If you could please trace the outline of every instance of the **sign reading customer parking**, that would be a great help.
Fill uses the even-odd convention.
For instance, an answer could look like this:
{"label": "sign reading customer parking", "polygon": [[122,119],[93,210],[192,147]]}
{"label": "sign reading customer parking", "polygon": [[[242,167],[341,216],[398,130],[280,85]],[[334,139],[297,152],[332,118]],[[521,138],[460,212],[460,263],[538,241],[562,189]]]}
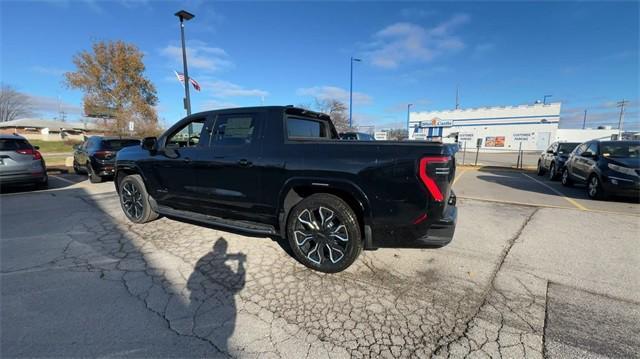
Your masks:
{"label": "sign reading customer parking", "polygon": [[452,127],[454,121],[450,120],[444,120],[437,117],[434,117],[433,119],[426,121],[420,121],[420,128],[439,127]]}

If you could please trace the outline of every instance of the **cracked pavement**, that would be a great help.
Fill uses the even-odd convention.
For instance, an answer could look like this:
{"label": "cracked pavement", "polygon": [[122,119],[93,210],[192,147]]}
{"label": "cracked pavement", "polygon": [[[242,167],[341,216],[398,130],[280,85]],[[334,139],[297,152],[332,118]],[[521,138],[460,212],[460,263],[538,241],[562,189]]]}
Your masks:
{"label": "cracked pavement", "polygon": [[[124,218],[111,182],[92,187],[75,186],[62,190],[8,195],[1,198],[1,357],[51,356],[216,357],[289,357],[293,358],[382,357],[555,357],[595,355],[608,356],[640,356],[638,339],[626,337],[600,341],[586,340],[566,327],[592,326],[594,334],[601,323],[575,322],[576,316],[563,317],[566,301],[577,296],[592,304],[583,307],[608,311],[610,301],[622,302],[628,309],[620,316],[638,319],[640,256],[636,239],[639,233],[638,217],[461,200],[459,222],[453,244],[438,250],[383,249],[365,252],[348,271],[333,275],[311,272],[286,253],[286,244],[266,238],[254,238],[166,219],[134,226]],[[611,333],[640,333],[639,320],[622,320],[624,327]],[[602,230],[611,230],[607,242],[602,241]]]}

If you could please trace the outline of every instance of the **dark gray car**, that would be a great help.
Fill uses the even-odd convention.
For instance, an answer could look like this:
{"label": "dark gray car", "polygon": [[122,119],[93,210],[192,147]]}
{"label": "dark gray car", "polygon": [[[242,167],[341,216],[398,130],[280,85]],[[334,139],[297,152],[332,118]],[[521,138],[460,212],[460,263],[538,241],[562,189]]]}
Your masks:
{"label": "dark gray car", "polygon": [[17,184],[31,184],[43,187],[47,186],[48,180],[45,162],[37,147],[32,146],[27,139],[21,136],[13,134],[9,135],[5,134],[0,134],[0,185]]}

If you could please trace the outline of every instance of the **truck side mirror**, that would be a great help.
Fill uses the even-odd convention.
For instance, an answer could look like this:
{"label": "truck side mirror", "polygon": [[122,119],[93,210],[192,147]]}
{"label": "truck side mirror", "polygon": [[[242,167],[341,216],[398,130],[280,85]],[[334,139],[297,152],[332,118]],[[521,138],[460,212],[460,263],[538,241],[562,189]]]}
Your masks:
{"label": "truck side mirror", "polygon": [[156,137],[145,137],[142,141],[141,147],[146,150],[151,151],[155,150],[156,145],[157,141]]}

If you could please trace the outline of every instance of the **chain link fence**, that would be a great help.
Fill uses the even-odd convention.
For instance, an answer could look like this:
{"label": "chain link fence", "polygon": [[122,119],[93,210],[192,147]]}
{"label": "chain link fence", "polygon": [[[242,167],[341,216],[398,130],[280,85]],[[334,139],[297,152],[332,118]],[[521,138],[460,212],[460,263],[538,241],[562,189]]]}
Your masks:
{"label": "chain link fence", "polygon": [[495,166],[500,167],[527,168],[535,167],[542,151],[536,150],[532,151],[496,149],[487,149],[485,148],[479,149],[475,148],[461,148],[456,154],[456,163],[461,165]]}

